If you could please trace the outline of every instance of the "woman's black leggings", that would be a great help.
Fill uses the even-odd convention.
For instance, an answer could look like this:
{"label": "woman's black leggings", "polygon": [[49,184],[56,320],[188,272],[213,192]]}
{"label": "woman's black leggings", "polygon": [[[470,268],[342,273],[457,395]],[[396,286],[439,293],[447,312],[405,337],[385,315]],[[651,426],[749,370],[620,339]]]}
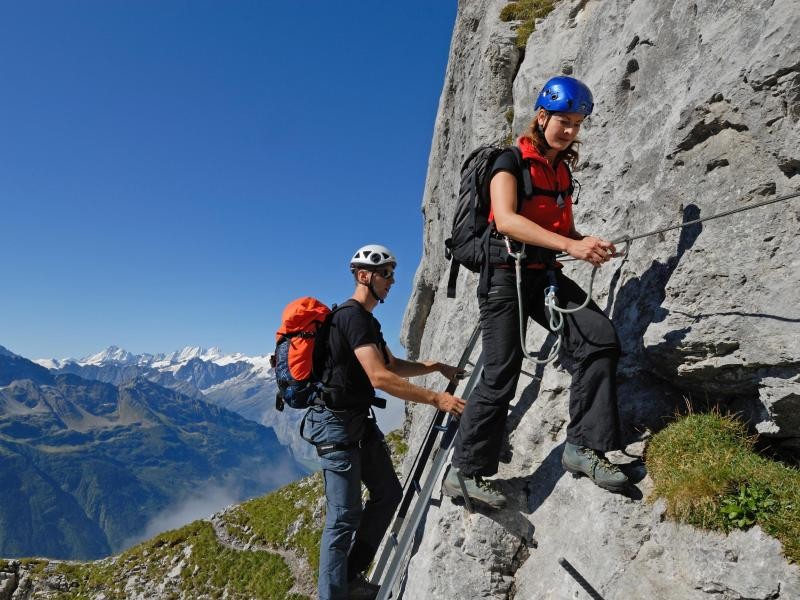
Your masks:
{"label": "woman's black leggings", "polygon": [[[516,277],[513,269],[495,268],[491,274],[488,295],[479,299],[484,367],[481,379],[466,403],[455,442],[453,465],[466,475],[490,476],[496,473],[509,405],[515,394],[523,357],[520,341]],[[569,407],[570,419],[567,429],[567,442],[601,451],[620,449],[620,431],[615,378],[620,346],[614,325],[592,300],[587,307],[574,313],[564,315],[562,350],[570,354],[576,363],[571,385]],[[549,314],[544,303],[544,291],[549,284],[547,272],[543,270],[523,269],[522,296],[526,324],[529,317],[548,328]],[[558,305],[563,308],[575,308],[583,303],[587,294],[576,284],[559,271],[555,271],[558,288]]]}

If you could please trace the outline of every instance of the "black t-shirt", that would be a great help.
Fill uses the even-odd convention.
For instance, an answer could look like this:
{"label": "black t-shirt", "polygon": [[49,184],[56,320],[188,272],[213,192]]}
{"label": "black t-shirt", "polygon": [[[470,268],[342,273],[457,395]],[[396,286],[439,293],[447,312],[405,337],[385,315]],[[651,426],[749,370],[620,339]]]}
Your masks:
{"label": "black t-shirt", "polygon": [[355,300],[349,300],[340,307],[331,318],[328,339],[327,363],[329,376],[326,386],[333,390],[330,400],[331,408],[342,408],[369,407],[375,395],[375,391],[366,373],[354,353],[354,349],[369,344],[375,344],[383,355],[384,361],[388,363],[388,356],[386,350],[386,343],[382,335],[380,324],[374,316]]}
{"label": "black t-shirt", "polygon": [[507,149],[497,156],[491,170],[490,178],[499,172],[504,171],[509,172],[517,178],[520,176],[520,166],[513,151],[511,149]]}

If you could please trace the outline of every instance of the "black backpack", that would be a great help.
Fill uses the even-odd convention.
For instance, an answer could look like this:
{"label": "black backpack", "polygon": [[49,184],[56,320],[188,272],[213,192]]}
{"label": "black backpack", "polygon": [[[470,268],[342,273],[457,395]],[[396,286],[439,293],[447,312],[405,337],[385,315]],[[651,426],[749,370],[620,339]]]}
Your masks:
{"label": "black backpack", "polygon": [[[489,254],[490,237],[494,227],[489,225],[488,218],[490,207],[489,187],[492,169],[497,158],[504,152],[512,152],[517,166],[516,176],[518,183],[522,174],[523,186],[518,186],[519,200],[530,197],[533,191],[529,168],[524,160],[518,147],[514,146],[506,148],[494,145],[486,145],[477,148],[467,157],[462,166],[459,193],[453,219],[451,237],[445,240],[445,257],[451,261],[450,275],[448,280],[447,297],[454,298],[457,276],[461,265],[473,272],[480,272]],[[521,201],[516,204],[519,212]]]}
{"label": "black backpack", "polygon": [[[492,260],[509,258],[504,246],[498,239],[492,244],[493,225],[489,225],[490,198],[489,187],[493,166],[503,152],[511,152],[514,159],[518,198],[517,213],[521,210],[523,202],[535,195],[549,196],[559,201],[559,197],[573,196],[575,183],[567,165],[570,181],[569,187],[565,190],[551,190],[535,187],[531,179],[529,161],[523,158],[518,146],[503,147],[491,145],[477,147],[462,164],[459,194],[453,220],[451,237],[445,240],[445,255],[451,262],[447,291],[447,298],[454,298],[457,278],[460,265],[482,275],[478,292],[484,294],[488,292],[488,269],[482,269],[492,256]],[[556,253],[551,250],[529,246],[526,250],[529,262],[543,262],[549,264],[554,262]]]}

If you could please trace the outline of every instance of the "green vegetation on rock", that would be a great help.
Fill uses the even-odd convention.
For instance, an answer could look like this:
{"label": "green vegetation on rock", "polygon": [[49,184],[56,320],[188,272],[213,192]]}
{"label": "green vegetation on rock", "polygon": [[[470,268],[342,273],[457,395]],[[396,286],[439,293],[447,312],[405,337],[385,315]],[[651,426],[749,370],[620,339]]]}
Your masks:
{"label": "green vegetation on rock", "polygon": [[786,557],[793,562],[800,562],[800,471],[761,455],[753,450],[754,438],[748,436],[745,425],[736,419],[715,414],[693,414],[679,420],[655,435],[648,445],[646,458],[647,468],[654,482],[652,498],[663,497],[667,503],[668,515],[682,522],[725,532],[740,528],[744,529],[756,524],[783,543]]}
{"label": "green vegetation on rock", "polygon": [[127,551],[116,558],[90,563],[54,563],[49,565],[66,578],[69,591],[63,591],[55,597],[60,600],[87,599],[102,591],[107,600],[125,599],[139,588],[137,581],[152,587],[155,582],[164,582],[165,597],[182,598],[194,598],[204,596],[211,598],[251,599],[256,598],[283,598],[299,600],[306,596],[290,595],[289,591],[294,583],[290,571],[280,556],[261,551],[240,552],[221,545],[208,521],[196,521],[180,529],[164,533]]}
{"label": "green vegetation on rock", "polygon": [[308,561],[315,578],[318,570],[319,560],[319,547],[323,524],[321,499],[324,495],[322,473],[317,473],[267,495],[245,502],[225,514],[224,520],[229,533],[237,538],[246,540],[252,543],[295,550]]}
{"label": "green vegetation on rock", "polygon": [[528,38],[535,30],[536,20],[544,18],[553,10],[556,0],[519,0],[510,2],[501,10],[500,19],[505,22],[516,21],[521,21],[516,30],[517,34],[516,45],[522,49],[526,46]]}
{"label": "green vegetation on rock", "polygon": [[409,448],[406,440],[403,436],[403,430],[397,429],[385,435],[385,440],[389,448],[391,456],[396,469],[407,453]]}

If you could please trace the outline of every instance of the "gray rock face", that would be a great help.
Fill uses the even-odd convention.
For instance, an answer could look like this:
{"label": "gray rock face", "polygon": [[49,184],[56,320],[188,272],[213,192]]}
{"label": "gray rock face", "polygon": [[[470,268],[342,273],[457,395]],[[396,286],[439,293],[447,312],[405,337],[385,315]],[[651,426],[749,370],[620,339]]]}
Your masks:
{"label": "gray rock face", "polygon": [[[458,312],[451,303],[435,302],[445,268],[443,240],[447,237],[458,188],[460,164],[471,149],[483,143],[500,142],[508,136],[509,130],[506,114],[512,105],[512,80],[519,61],[519,54],[508,26],[499,22],[499,11],[505,3],[494,0],[476,0],[460,3],[433,139],[422,209],[425,216],[424,255],[416,275],[413,294],[409,304],[400,337],[411,356],[418,354],[424,328],[426,340],[432,338],[431,326],[438,321],[437,316],[455,317]],[[459,327],[451,329],[463,332],[468,325],[466,319]],[[462,281],[458,288],[463,291],[466,287]],[[472,314],[477,308],[477,303],[472,303]]]}
{"label": "gray rock face", "polygon": [[11,566],[0,569],[0,600],[10,600],[12,593],[17,587],[17,578],[16,573]]}
{"label": "gray rock face", "polygon": [[[456,300],[445,299],[448,265],[442,256],[457,192],[460,163],[474,146],[507,138],[509,109],[513,107],[513,133],[518,136],[532,118],[535,94],[547,78],[561,72],[586,81],[595,95],[595,113],[583,126],[580,164],[574,175],[583,184],[575,215],[578,231],[611,239],[637,235],[797,192],[800,158],[800,3],[796,0],[746,0],[736,4],[625,0],[560,2],[550,15],[538,23],[522,57],[513,44],[513,25],[499,22],[500,0],[461,1],[433,140],[423,206],[425,216],[424,255],[404,323],[403,340],[410,354],[456,360],[477,320],[476,276],[461,270]],[[429,512],[420,546],[409,567],[406,598],[572,598],[587,594],[556,559],[564,556],[604,598],[800,598],[800,572],[782,557],[779,544],[757,529],[725,536],[661,521],[662,508],[604,492],[587,481],[565,476],[560,460],[568,411],[569,365],[565,362],[544,368],[526,362],[508,422],[508,447],[499,474],[512,505],[500,514],[469,515],[446,499]],[[800,198],[631,242],[628,255],[598,272],[592,296],[617,325],[625,353],[619,369],[620,409],[632,457],[642,453],[642,432],[657,429],[687,400],[742,412],[757,430],[790,449],[798,449],[800,389]],[[418,444],[430,417],[430,407],[410,407],[407,429],[412,446]],[[626,467],[644,498],[652,485],[636,459]],[[544,330],[529,327],[527,348],[550,348]],[[566,273],[584,286],[589,281],[589,267],[567,262]]]}

